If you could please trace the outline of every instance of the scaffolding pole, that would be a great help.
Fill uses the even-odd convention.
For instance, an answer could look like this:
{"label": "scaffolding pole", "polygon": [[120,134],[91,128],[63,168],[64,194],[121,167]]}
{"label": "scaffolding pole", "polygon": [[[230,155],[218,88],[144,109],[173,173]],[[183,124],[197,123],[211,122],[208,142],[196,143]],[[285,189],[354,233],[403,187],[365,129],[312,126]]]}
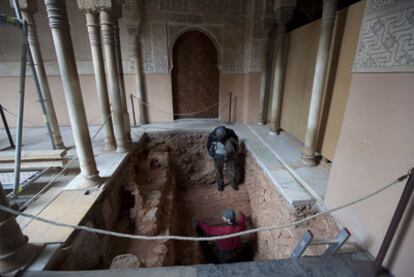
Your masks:
{"label": "scaffolding pole", "polygon": [[23,122],[24,104],[25,84],[26,64],[27,54],[27,50],[28,46],[26,41],[23,42],[21,57],[20,74],[19,92],[18,105],[18,112],[16,134],[16,148],[15,153],[14,176],[14,186],[13,197],[17,198],[19,190],[20,182],[21,160],[22,135],[23,131]]}
{"label": "scaffolding pole", "polygon": [[33,60],[31,49],[29,46],[28,33],[27,23],[23,19],[18,2],[17,0],[13,0],[15,15],[17,19],[22,24],[18,25],[23,33],[23,37],[24,41],[27,45],[27,49],[28,61],[31,68],[32,74],[36,88],[43,117],[44,122],[46,126],[53,149],[55,150],[56,146],[54,141],[53,136],[45,103],[39,82],[37,74]]}
{"label": "scaffolding pole", "polygon": [[13,0],[13,5],[15,13],[15,18],[4,15],[0,15],[0,21],[16,26],[22,31],[23,39],[20,74],[19,92],[17,121],[16,140],[15,160],[14,169],[14,188],[13,195],[16,199],[19,193],[20,187],[21,158],[23,126],[24,100],[25,92],[26,64],[27,60],[29,62],[38,95],[43,117],[53,149],[56,149],[45,105],[43,97],[34,64],[31,51],[29,45],[27,24],[23,19],[20,10],[19,5],[17,0]]}

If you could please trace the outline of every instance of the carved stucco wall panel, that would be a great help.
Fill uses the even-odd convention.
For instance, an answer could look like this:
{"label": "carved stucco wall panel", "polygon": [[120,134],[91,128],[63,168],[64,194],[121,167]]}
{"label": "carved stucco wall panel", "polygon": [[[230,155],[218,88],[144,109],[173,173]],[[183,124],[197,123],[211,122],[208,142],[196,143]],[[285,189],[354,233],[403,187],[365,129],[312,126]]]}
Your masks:
{"label": "carved stucco wall panel", "polygon": [[252,56],[250,62],[251,62],[250,66],[250,70],[253,72],[261,72],[265,71],[265,63],[266,55],[268,40],[266,39],[254,39],[253,42],[252,52]]}
{"label": "carved stucco wall panel", "polygon": [[[265,25],[269,0],[254,0],[254,4],[246,0],[211,0],[207,1],[197,0],[145,0],[143,4],[143,14],[141,42],[145,73],[169,73],[172,69],[172,51],[175,40],[183,33],[190,30],[199,30],[207,34],[215,44],[218,50],[219,69],[223,72],[242,72],[261,71],[264,67],[264,53],[266,36]],[[253,28],[249,30],[246,23],[246,18],[253,19]]]}
{"label": "carved stucco wall panel", "polygon": [[355,59],[353,71],[356,72],[414,72],[414,1],[410,0],[368,0],[361,29],[358,47]]}

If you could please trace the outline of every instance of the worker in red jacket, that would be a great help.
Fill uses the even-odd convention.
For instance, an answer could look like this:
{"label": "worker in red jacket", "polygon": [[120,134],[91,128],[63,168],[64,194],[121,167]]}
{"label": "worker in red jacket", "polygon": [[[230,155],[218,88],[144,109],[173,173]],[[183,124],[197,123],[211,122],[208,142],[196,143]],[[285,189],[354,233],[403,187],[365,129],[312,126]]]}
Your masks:
{"label": "worker in red jacket", "polygon": [[[236,215],[234,211],[230,209],[224,210],[222,218],[224,222],[224,225],[218,226],[211,226],[205,223],[197,222],[196,227],[199,233],[200,231],[207,236],[216,236],[232,234],[246,230],[246,225],[245,216],[240,212],[240,221],[236,223]],[[235,262],[240,261],[241,253],[241,240],[240,236],[224,239],[222,239],[217,241],[217,249],[218,259],[219,263],[224,263]]]}

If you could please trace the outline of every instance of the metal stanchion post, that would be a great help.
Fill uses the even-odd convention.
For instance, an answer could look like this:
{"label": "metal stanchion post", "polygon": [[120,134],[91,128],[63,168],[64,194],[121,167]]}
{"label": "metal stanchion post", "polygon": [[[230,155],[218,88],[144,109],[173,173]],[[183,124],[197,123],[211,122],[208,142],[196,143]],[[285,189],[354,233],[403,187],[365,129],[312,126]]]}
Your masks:
{"label": "metal stanchion post", "polygon": [[11,148],[15,148],[15,147],[12,136],[11,135],[9,127],[5,116],[4,113],[2,105],[0,103],[0,113],[3,123],[5,129],[10,145]]}
{"label": "metal stanchion post", "polygon": [[131,110],[132,111],[133,119],[134,127],[138,126],[137,125],[136,120],[135,110],[134,109],[133,96],[134,95],[130,94]]}
{"label": "metal stanchion post", "polygon": [[374,273],[378,275],[379,274],[383,273],[384,269],[382,265],[395,234],[406,210],[410,200],[412,194],[414,190],[414,168],[412,168],[410,172],[410,176],[409,176],[401,196],[386,233],[383,241],[376,257],[373,264],[374,268]]}
{"label": "metal stanchion post", "polygon": [[230,92],[229,95],[229,109],[228,120],[228,124],[231,124],[232,122],[231,118],[232,108],[232,92]]}

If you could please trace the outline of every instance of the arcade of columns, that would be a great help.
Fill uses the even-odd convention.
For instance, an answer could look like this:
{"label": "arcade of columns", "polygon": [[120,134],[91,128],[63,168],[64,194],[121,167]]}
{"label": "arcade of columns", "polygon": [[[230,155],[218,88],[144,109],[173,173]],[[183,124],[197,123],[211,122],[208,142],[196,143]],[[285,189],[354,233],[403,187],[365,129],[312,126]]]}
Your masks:
{"label": "arcade of columns", "polygon": [[[121,4],[119,0],[94,1],[90,0],[78,0],[78,7],[85,12],[95,74],[99,107],[103,127],[105,144],[103,148],[107,151],[127,152],[131,144],[130,125],[124,83],[118,21],[122,14]],[[61,77],[75,144],[79,160],[82,179],[80,187],[85,188],[97,185],[101,182],[94,157],[80,85],[69,27],[65,2],[60,0],[44,0],[51,30]],[[41,247],[28,243],[28,237],[24,236],[14,216],[4,211],[0,211],[0,274],[7,273],[18,269],[30,263],[40,251]],[[57,148],[64,148],[44,66],[39,45],[33,14],[36,9],[34,0],[18,0],[24,18],[27,22],[29,43],[46,107],[54,142]],[[142,75],[140,64],[139,29],[139,20],[133,20],[128,27],[128,33],[132,36],[133,44],[133,62],[136,66],[137,98],[142,99],[143,94]],[[0,185],[0,206],[9,206],[7,199]],[[145,124],[144,112],[140,110],[140,122]],[[105,75],[104,56],[107,64]],[[135,16],[139,19],[139,14],[136,10]],[[100,42],[102,36],[103,48]]]}
{"label": "arcade of columns", "polygon": [[[105,141],[104,150],[108,151],[127,152],[131,143],[130,126],[123,73],[118,21],[122,14],[122,5],[121,0],[107,0],[103,1],[79,0],[77,5],[85,14],[91,50],[97,90],[97,96]],[[89,134],[87,121],[73,49],[69,27],[65,2],[54,0],[44,0],[46,8],[63,85],[65,97],[76,148],[79,157],[80,167],[83,178],[82,187],[95,186],[99,181],[99,176],[93,154],[91,138]],[[28,33],[30,46],[36,66],[42,93],[46,103],[47,113],[50,122],[55,145],[59,148],[64,148],[52,100],[38,41],[35,22],[33,20],[33,14],[36,10],[35,1],[27,0],[18,0],[24,18],[28,23]],[[132,61],[136,68],[135,77],[137,90],[135,95],[139,99],[143,98],[143,86],[140,62],[139,31],[139,14],[138,5],[134,15],[128,22],[127,28],[132,41]],[[146,123],[143,108],[140,104],[140,123]]]}
{"label": "arcade of columns", "polygon": [[[311,166],[316,165],[316,150],[318,138],[318,132],[323,106],[323,95],[329,59],[329,52],[335,19],[338,0],[323,0],[323,9],[321,21],[321,28],[314,75],[312,88],[311,99],[307,121],[307,126],[303,150],[302,151],[302,159],[305,164]],[[281,129],[281,120],[284,68],[284,61],[287,51],[284,51],[285,45],[286,24],[290,21],[296,0],[288,1],[281,1],[276,0],[274,8],[276,28],[276,39],[273,50],[272,69],[270,92],[272,92],[272,103],[270,103],[270,123],[269,121],[270,134],[279,134]],[[267,104],[266,93],[262,91],[260,107],[259,122],[261,124],[266,121],[266,116],[263,112]]]}

